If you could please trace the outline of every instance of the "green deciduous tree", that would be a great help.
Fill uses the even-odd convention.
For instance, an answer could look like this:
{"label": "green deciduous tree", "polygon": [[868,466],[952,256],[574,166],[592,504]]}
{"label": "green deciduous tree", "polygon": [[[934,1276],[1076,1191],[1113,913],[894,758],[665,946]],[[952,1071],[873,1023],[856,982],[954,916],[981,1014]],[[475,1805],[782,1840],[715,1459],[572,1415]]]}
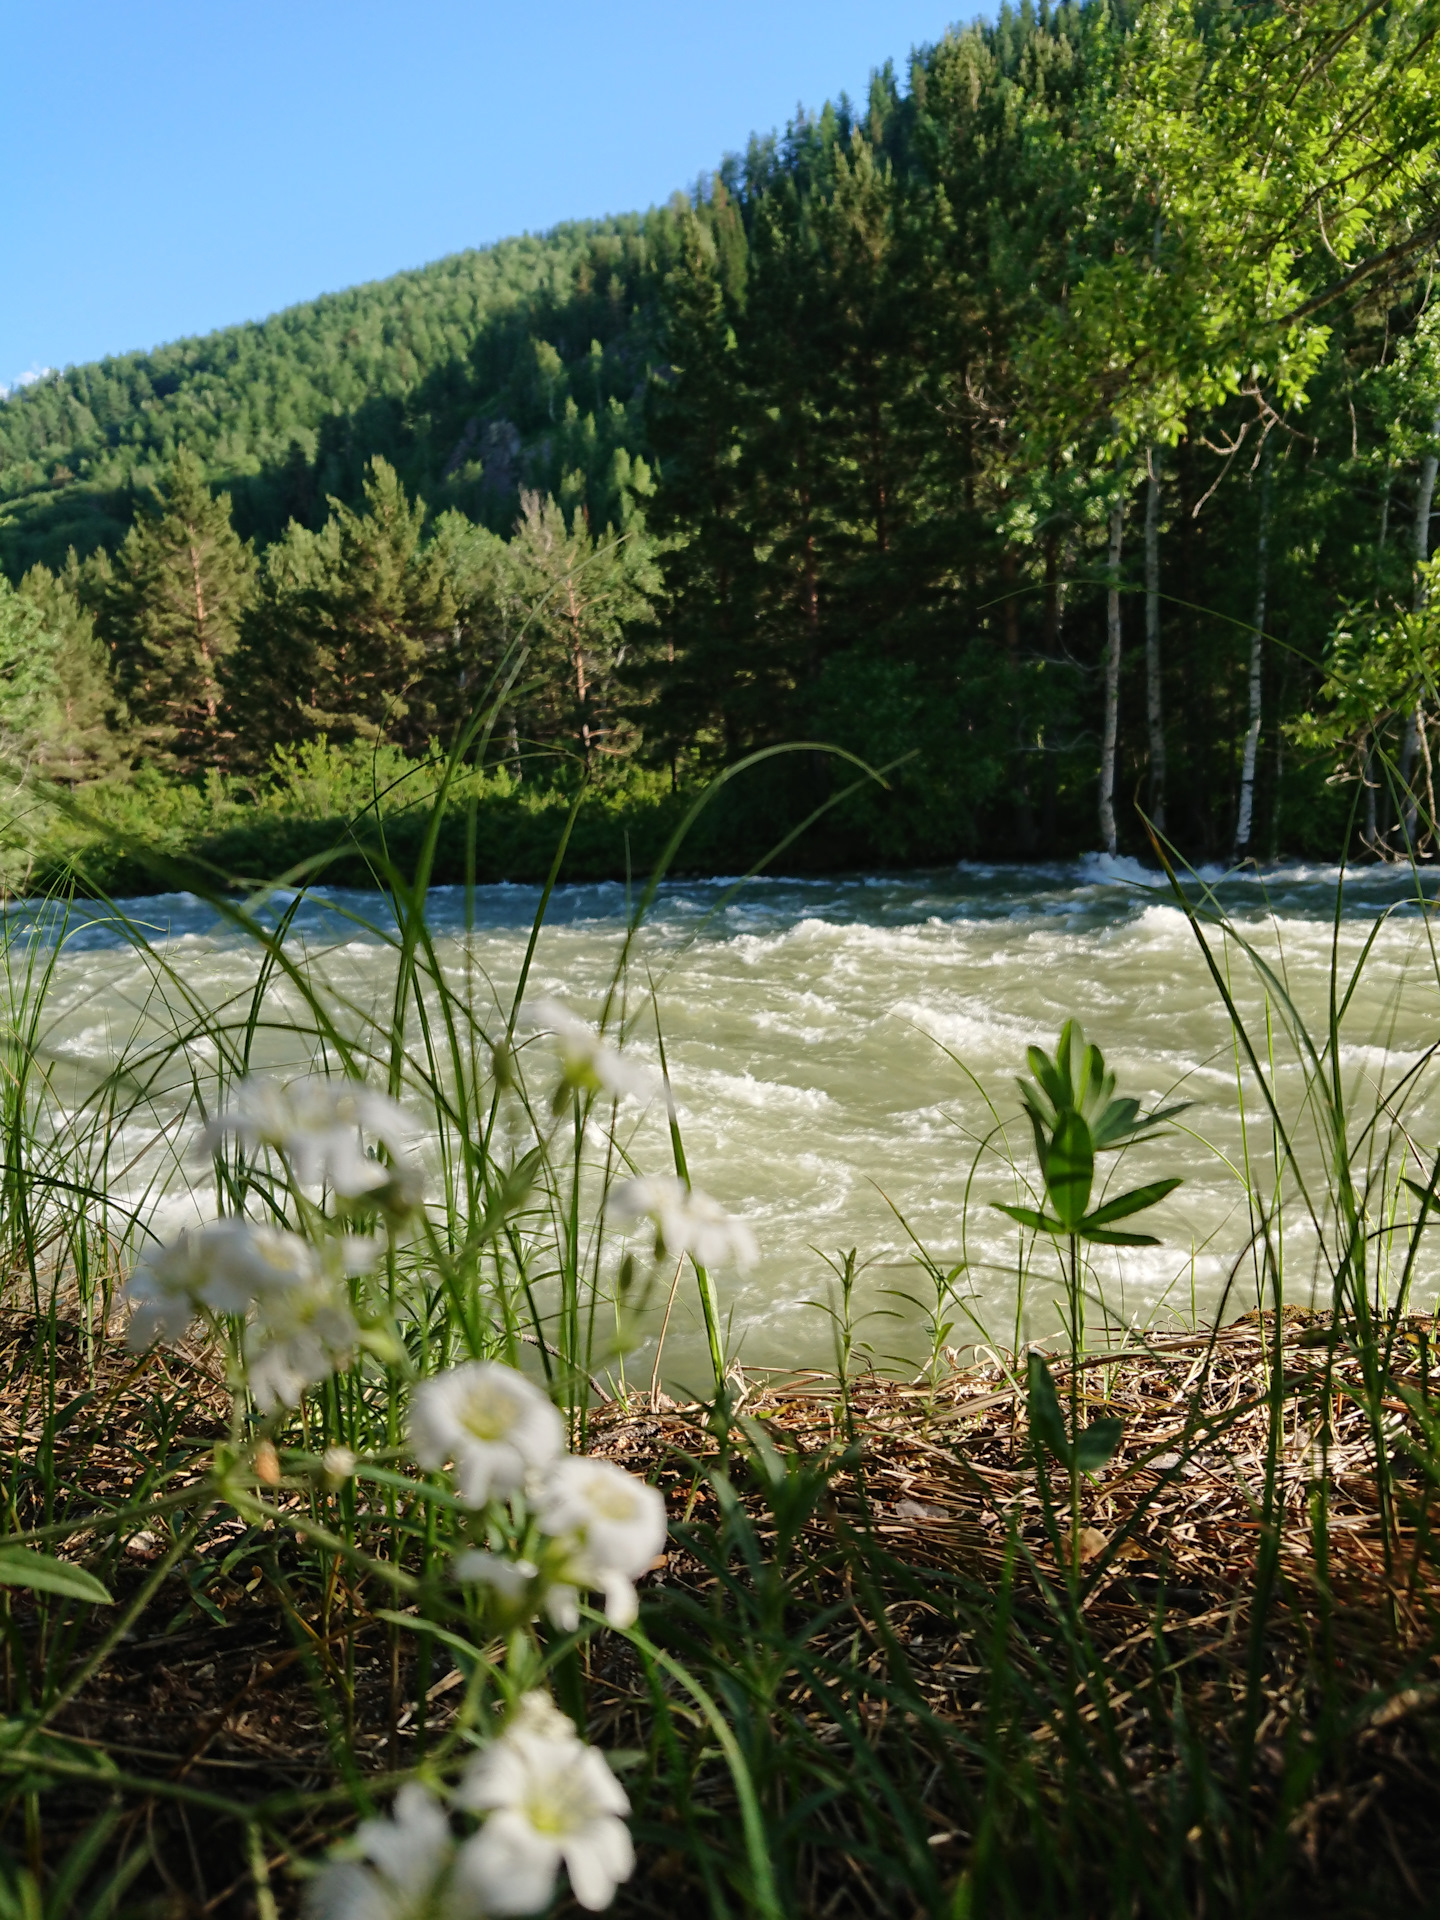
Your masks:
{"label": "green deciduous tree", "polygon": [[55,719],[57,637],[47,626],[38,608],[0,576],[0,749],[13,764],[28,759]]}

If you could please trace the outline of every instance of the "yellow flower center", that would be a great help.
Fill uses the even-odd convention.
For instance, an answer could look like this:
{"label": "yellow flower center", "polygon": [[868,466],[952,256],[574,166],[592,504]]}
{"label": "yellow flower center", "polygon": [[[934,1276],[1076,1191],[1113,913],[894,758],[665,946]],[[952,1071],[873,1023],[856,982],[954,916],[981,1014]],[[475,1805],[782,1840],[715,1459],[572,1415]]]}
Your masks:
{"label": "yellow flower center", "polygon": [[551,1802],[545,1801],[532,1802],[529,1812],[530,1822],[539,1832],[558,1835],[565,1830],[565,1823],[560,1809]]}
{"label": "yellow flower center", "polygon": [[618,1522],[628,1521],[634,1517],[636,1509],[632,1491],[625,1485],[604,1480],[593,1486],[589,1496],[589,1502],[597,1517]]}
{"label": "yellow flower center", "polygon": [[460,1422],[469,1433],[482,1442],[494,1442],[507,1437],[515,1421],[515,1409],[503,1399],[489,1392],[468,1398],[460,1414]]}

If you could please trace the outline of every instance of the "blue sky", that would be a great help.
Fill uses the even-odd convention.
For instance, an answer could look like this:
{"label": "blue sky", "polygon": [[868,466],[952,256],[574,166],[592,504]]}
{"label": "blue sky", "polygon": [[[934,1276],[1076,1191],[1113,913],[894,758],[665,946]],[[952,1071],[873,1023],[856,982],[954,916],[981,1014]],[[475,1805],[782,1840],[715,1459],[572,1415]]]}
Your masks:
{"label": "blue sky", "polygon": [[902,73],[911,46],[939,38],[957,14],[951,0],[710,0],[633,0],[624,8],[566,0],[165,0],[13,0],[3,8],[6,109],[0,120],[0,166],[7,186],[0,207],[0,385],[47,365],[57,367],[217,327],[527,229],[650,205],[689,183],[757,131],[783,125],[800,102],[813,109],[845,89],[862,99],[871,69],[892,57]]}

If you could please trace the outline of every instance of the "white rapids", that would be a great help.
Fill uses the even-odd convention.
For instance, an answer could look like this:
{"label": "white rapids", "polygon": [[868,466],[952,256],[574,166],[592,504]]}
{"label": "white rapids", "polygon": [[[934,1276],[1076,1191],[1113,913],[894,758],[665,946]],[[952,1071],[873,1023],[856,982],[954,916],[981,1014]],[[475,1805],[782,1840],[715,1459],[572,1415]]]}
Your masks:
{"label": "white rapids", "polygon": [[[666,885],[633,951],[628,1001],[637,1051],[657,1057],[646,972],[653,980],[692,1178],[754,1226],[763,1258],[746,1276],[718,1275],[730,1346],[751,1367],[827,1362],[832,1326],[815,1302],[835,1297],[827,1256],[859,1250],[858,1336],[880,1359],[912,1364],[926,1345],[922,1312],[903,1297],[934,1294],[919,1253],[953,1279],[950,1345],[1044,1337],[1056,1327],[1054,1256],[1041,1248],[1017,1297],[1020,1233],[992,1205],[1021,1196],[1002,1156],[980,1145],[1000,1121],[1024,1167],[1032,1160],[1013,1082],[1033,1041],[1051,1048],[1064,1018],[1078,1016],[1127,1091],[1149,1106],[1181,1098],[1193,1103],[1174,1132],[1126,1157],[1120,1185],[1179,1172],[1185,1185],[1146,1221],[1163,1245],[1103,1254],[1096,1266],[1096,1292],[1115,1321],[1176,1327],[1225,1304],[1234,1313],[1256,1304],[1244,1159],[1262,1188],[1273,1176],[1272,1128],[1192,929],[1161,878],[1123,860],[1039,867],[968,866],[911,875],[753,881],[732,895],[724,880]],[[96,914],[77,915],[58,958],[45,1021],[44,1055],[72,1066],[77,1087],[150,1036],[187,1027],[186,1003],[239,1016],[260,964],[254,947],[228,932],[212,910],[182,895],[128,903],[165,971]],[[1347,878],[1338,953],[1352,965],[1380,908],[1402,902],[1379,936],[1342,1026],[1341,1078],[1359,1113],[1417,1068],[1406,1116],[1417,1152],[1435,1153],[1437,1110],[1425,1054],[1440,1038],[1440,975],[1413,878],[1372,869]],[[1216,884],[1225,909],[1322,1040],[1330,985],[1336,873],[1292,867]],[[509,886],[476,889],[468,934],[463,889],[436,889],[430,912],[440,962],[452,984],[471,978],[478,1006],[509,1004],[539,891]],[[529,988],[592,1015],[603,998],[623,939],[627,895],[618,884],[558,889],[536,955]],[[302,908],[290,940],[334,992],[382,1018],[395,966],[390,948],[359,922],[384,923],[381,896],[347,893]],[[1272,1024],[1277,1090],[1318,1166],[1296,1049],[1277,1018]],[[1213,941],[1259,1047],[1267,1045],[1263,980],[1251,959]],[[666,1374],[684,1383],[700,1362],[698,1312],[682,1285],[666,1358]],[[1288,1297],[1306,1303],[1317,1272],[1315,1237],[1297,1208],[1287,1229]],[[164,1170],[151,1157],[137,1196],[163,1216],[178,1207],[187,1176],[178,1153]],[[654,1172],[670,1165],[663,1109],[658,1102],[626,1138],[636,1163]],[[11,975],[26,948],[27,909],[11,909]],[[202,1071],[214,1052],[203,1034],[188,1045]],[[1435,1284],[1432,1261],[1421,1274],[1427,1306]]]}

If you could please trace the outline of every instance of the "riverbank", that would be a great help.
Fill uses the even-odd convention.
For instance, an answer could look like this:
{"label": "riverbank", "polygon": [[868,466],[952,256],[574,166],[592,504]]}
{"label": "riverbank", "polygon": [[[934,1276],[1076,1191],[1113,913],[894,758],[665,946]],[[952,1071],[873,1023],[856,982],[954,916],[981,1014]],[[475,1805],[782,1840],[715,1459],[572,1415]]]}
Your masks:
{"label": "riverbank", "polygon": [[[637,1633],[589,1640],[583,1655],[586,1733],[615,1754],[633,1806],[640,1865],[614,1911],[651,1916],[732,1888],[742,1911],[761,1910],[726,1837],[757,1795],[787,1916],[988,1910],[1111,1913],[1126,1884],[1151,1887],[1137,1911],[1241,1912],[1263,1887],[1273,1911],[1355,1915],[1418,1901],[1440,1867],[1432,1813],[1440,1776],[1440,1682],[1431,1627],[1440,1592],[1433,1537],[1433,1319],[1397,1324],[1385,1389],[1395,1497],[1376,1490],[1361,1354],[1332,1320],[1260,1316],[1084,1363],[1087,1411],[1126,1423],[1116,1457],[1083,1486],[1079,1570],[1071,1577],[1057,1468],[1031,1434],[1025,1396],[994,1362],[921,1381],[733,1378],[724,1410],[633,1397],[591,1408],[584,1443],[665,1491],[671,1539],[644,1581]],[[15,1522],[75,1525],[99,1506],[130,1517],[72,1533],[64,1550],[107,1578],[126,1617],[120,1637],[61,1620],[43,1596],[9,1599],[6,1844],[51,1887],[77,1844],[98,1835],[89,1865],[125,1874],[127,1912],[298,1913],[297,1863],[346,1830],[351,1796],[378,1795],[431,1750],[440,1779],[472,1661],[486,1654],[432,1628],[373,1575],[328,1581],[301,1544],[328,1504],[309,1455],[289,1448],[247,1485],[275,1510],[273,1522],[199,1492],[229,1404],[216,1357],[199,1348],[134,1363],[107,1346],[87,1360],[80,1331],[9,1318],[0,1418],[16,1467]],[[398,1480],[361,1459],[345,1492],[352,1538],[392,1539]],[[678,1657],[693,1683],[724,1702],[749,1768],[738,1776],[664,1674]],[[31,1738],[20,1674],[65,1649],[77,1675]]]}
{"label": "riverbank", "polygon": [[[411,759],[391,746],[360,742],[338,747],[323,738],[276,752],[265,769],[245,777],[214,771],[203,783],[173,780],[152,769],[74,789],[20,787],[12,796],[0,841],[0,875],[11,894],[36,894],[73,883],[81,893],[136,897],[193,885],[240,889],[301,877],[331,886],[367,887],[410,877],[424,848],[435,884],[541,883],[550,875],[563,839],[563,875],[570,881],[645,880],[668,849],[676,873],[742,872],[784,846],[787,870],[820,873],[869,865],[914,865],[950,861],[971,850],[965,837],[939,818],[917,817],[913,781],[901,775],[890,791],[817,751],[764,763],[699,805],[710,783],[678,769],[502,764],[483,772],[461,767],[447,783],[438,821],[431,816],[446,764],[443,754]],[[868,790],[832,804],[857,779]]]}
{"label": "riverbank", "polygon": [[[9,826],[5,877],[13,894],[37,894],[73,883],[80,894],[138,897],[197,886],[232,891],[298,878],[329,886],[374,887],[414,873],[423,844],[429,841],[435,883],[543,882],[574,810],[564,870],[570,879],[624,878],[628,870],[646,875],[689,808],[690,797],[671,792],[669,781],[635,774],[586,790],[576,806],[576,782],[514,778],[507,770],[459,778],[436,824],[431,813],[442,763],[411,762],[388,748],[377,755],[330,749],[322,741],[254,782],[216,776],[203,787],[143,776],[18,803]],[[696,848],[717,845],[713,830]]]}

